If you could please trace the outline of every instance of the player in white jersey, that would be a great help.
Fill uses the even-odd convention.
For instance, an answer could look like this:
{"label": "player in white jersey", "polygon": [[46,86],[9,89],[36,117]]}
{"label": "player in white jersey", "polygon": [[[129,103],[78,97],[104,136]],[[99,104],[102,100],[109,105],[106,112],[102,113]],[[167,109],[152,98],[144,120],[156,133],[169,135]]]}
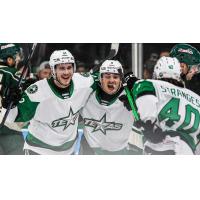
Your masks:
{"label": "player in white jersey", "polygon": [[[18,104],[10,112],[7,120],[12,121],[30,121],[30,125],[27,127],[29,132],[26,138],[24,149],[27,154],[73,154],[77,136],[77,131],[79,112],[85,104],[88,97],[91,92],[94,81],[92,76],[83,76],[74,72],[76,69],[74,58],[68,50],[59,50],[53,52],[50,58],[50,65],[52,73],[52,77],[50,79],[46,79],[39,81],[27,88]],[[11,98],[7,96],[3,100],[3,107],[6,108]],[[14,98],[12,94],[9,95]]]}
{"label": "player in white jersey", "polygon": [[125,92],[122,86],[121,76],[118,70],[123,70],[122,66],[120,62],[116,60],[107,60],[100,66],[99,77],[99,84],[94,92],[90,96],[86,104],[81,112],[84,122],[84,134],[87,141],[91,148],[94,150],[95,154],[140,154],[142,153],[141,149],[135,147],[135,148],[129,151],[128,141],[134,120],[134,118],[131,111],[127,110],[123,103],[120,99],[120,97],[125,96]]}
{"label": "player in white jersey", "polygon": [[200,131],[199,122],[200,124],[200,97],[196,94],[188,89],[184,88],[180,77],[181,72],[180,63],[176,58],[162,57],[158,61],[154,69],[154,78],[158,80],[142,80],[135,83],[133,93],[141,120],[138,124],[142,125],[144,129],[143,132],[146,140],[145,147],[145,152],[148,154],[194,154]]}

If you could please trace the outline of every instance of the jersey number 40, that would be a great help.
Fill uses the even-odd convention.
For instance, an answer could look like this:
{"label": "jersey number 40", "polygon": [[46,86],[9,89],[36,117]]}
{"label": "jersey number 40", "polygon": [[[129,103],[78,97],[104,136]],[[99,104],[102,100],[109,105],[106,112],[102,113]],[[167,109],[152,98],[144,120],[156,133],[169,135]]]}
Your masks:
{"label": "jersey number 40", "polygon": [[[186,133],[188,134],[196,132],[199,126],[200,120],[200,114],[198,110],[191,106],[192,105],[187,104],[186,106],[185,104],[185,117],[183,122],[177,129],[178,132]],[[166,126],[171,127],[177,122],[179,121],[181,117],[178,112],[179,110],[180,99],[174,98],[173,98],[163,107],[158,116],[158,119],[161,123],[161,121],[166,120]],[[194,120],[192,120],[192,115],[194,115]],[[186,129],[185,129],[186,127],[190,127]]]}

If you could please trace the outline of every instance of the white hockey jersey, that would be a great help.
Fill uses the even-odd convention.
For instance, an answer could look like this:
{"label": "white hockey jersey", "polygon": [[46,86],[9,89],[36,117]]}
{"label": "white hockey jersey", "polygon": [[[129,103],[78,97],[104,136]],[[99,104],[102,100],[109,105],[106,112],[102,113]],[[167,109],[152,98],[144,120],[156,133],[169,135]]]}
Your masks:
{"label": "white hockey jersey", "polygon": [[200,97],[188,89],[179,87],[165,81],[155,80],[141,80],[136,83],[133,90],[134,97],[137,105],[141,120],[144,121],[151,120],[152,122],[156,121],[157,126],[158,126],[164,131],[172,131],[180,136],[180,138],[188,144],[194,152],[196,145],[199,140],[198,138],[200,133]]}
{"label": "white hockey jersey", "polygon": [[79,74],[75,73],[73,76],[72,81],[70,86],[69,97],[60,95],[51,82],[51,78],[49,81],[45,79],[37,82],[29,87],[26,91],[17,107],[11,110],[9,114],[9,118],[15,118],[15,121],[29,121],[30,119],[30,124],[28,128],[29,133],[27,137],[25,142],[24,149],[28,149],[33,151],[39,154],[72,154],[74,150],[75,143],[77,135],[77,131],[79,112],[86,102],[90,93],[92,92],[91,86],[93,85],[94,81],[92,76],[85,77]]}
{"label": "white hockey jersey", "polygon": [[122,150],[128,146],[128,141],[134,120],[132,112],[127,110],[124,106],[122,102],[116,97],[115,101],[110,103],[110,105],[104,105],[100,104],[97,94],[97,91],[94,91],[89,98],[86,104],[81,112],[81,114],[84,120],[84,132],[86,139],[89,144],[96,152],[103,150],[111,152],[118,151]]}

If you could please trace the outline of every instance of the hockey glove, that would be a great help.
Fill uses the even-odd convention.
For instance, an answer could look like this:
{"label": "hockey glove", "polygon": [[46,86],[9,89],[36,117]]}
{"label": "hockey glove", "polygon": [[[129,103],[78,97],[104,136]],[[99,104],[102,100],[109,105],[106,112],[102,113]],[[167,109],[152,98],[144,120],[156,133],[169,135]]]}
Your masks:
{"label": "hockey glove", "polygon": [[7,109],[10,103],[13,102],[12,108],[16,107],[16,106],[19,102],[19,101],[21,98],[22,94],[22,90],[18,88],[14,87],[10,88],[8,86],[5,90],[4,97],[3,95],[2,102],[2,107],[6,109]]}
{"label": "hockey glove", "polygon": [[121,95],[120,97],[119,95],[119,100],[123,103],[125,108],[129,111],[131,111],[132,110],[130,105],[128,101],[128,99],[126,95]]}
{"label": "hockey glove", "polygon": [[129,90],[133,90],[132,89],[136,81],[140,80],[136,77],[135,76],[132,72],[127,73],[124,77],[126,82],[129,89]]}
{"label": "hockey glove", "polygon": [[162,142],[165,138],[166,136],[166,132],[163,132],[162,129],[156,126],[155,127],[155,123],[153,123],[149,120],[145,122],[147,123],[141,121],[140,119],[138,122],[137,120],[134,124],[137,128],[141,128],[143,129],[142,132],[146,140],[147,140],[153,143],[158,143]]}

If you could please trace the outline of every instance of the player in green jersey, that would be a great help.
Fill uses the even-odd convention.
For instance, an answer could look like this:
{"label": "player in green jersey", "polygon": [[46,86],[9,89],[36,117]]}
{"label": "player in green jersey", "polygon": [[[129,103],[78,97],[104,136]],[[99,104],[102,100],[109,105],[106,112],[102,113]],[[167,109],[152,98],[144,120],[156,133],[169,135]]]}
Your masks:
{"label": "player in green jersey", "polygon": [[185,84],[185,87],[200,95],[200,72],[199,68],[200,60],[200,52],[194,47],[190,45],[186,44],[178,44],[174,46],[171,51],[170,54],[171,57],[175,57],[179,60],[181,68],[182,71],[181,76]]}
{"label": "player in green jersey", "polygon": [[[23,55],[22,50],[19,45],[15,44],[11,44],[5,43],[7,44],[0,44],[0,96],[2,97],[6,91],[7,87],[11,88],[16,87],[17,83],[19,79],[19,73],[17,67],[19,63],[23,60]],[[19,124],[15,123],[6,123],[0,130],[0,138],[1,154],[23,154],[23,138],[21,134],[21,127]],[[0,120],[2,120],[2,113],[0,116]]]}

